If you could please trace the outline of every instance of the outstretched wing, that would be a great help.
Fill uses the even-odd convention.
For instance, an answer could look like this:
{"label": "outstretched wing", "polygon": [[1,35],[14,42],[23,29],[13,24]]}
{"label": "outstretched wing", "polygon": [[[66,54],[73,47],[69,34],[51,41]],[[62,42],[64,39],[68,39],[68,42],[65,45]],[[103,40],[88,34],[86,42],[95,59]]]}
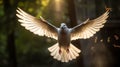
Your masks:
{"label": "outstretched wing", "polygon": [[51,24],[46,21],[41,17],[39,19],[34,17],[31,15],[25,12],[19,8],[16,10],[17,12],[16,16],[20,19],[17,20],[22,23],[20,24],[25,27],[25,29],[29,30],[35,34],[39,35],[40,36],[44,36],[44,35],[48,37],[50,37],[56,39],[57,39],[57,35],[58,37],[57,32],[57,28]]}
{"label": "outstretched wing", "polygon": [[105,24],[107,20],[106,19],[108,18],[109,10],[106,11],[106,12],[99,17],[93,20],[90,20],[88,19],[84,22],[83,23],[76,26],[70,29],[71,33],[71,40],[82,39],[86,39],[92,37],[95,33],[99,31],[101,27],[102,28],[104,26],[104,22]]}

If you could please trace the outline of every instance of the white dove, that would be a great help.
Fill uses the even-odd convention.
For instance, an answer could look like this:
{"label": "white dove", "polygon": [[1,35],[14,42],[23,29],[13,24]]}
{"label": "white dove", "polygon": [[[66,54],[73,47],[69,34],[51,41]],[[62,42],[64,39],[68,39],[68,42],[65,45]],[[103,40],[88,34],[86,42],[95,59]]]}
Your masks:
{"label": "white dove", "polygon": [[108,18],[109,10],[108,10],[103,14],[99,17],[93,20],[90,20],[88,19],[84,22],[72,28],[68,28],[65,23],[62,23],[59,29],[58,27],[57,27],[51,24],[42,18],[43,17],[37,18],[23,11],[23,10],[19,8],[16,10],[17,12],[16,16],[20,19],[17,20],[22,23],[20,24],[25,27],[25,29],[29,30],[35,34],[39,35],[40,36],[45,36],[53,38],[57,40],[57,43],[47,49],[51,52],[51,56],[53,56],[53,58],[58,60],[62,62],[69,62],[71,60],[75,59],[80,55],[78,54],[82,51],[81,50],[74,46],[71,42],[72,40],[81,39],[86,39],[91,37],[103,27],[107,20],[106,19]]}

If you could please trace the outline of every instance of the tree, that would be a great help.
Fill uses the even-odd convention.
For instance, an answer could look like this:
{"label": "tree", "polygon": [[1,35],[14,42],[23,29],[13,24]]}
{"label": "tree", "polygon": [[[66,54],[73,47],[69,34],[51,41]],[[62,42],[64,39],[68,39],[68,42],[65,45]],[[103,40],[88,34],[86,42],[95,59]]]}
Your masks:
{"label": "tree", "polygon": [[7,42],[7,48],[6,49],[8,53],[8,57],[9,55],[8,60],[8,66],[11,67],[17,67],[16,53],[15,42],[15,37],[14,32],[16,24],[15,22],[16,22],[15,18],[16,19],[15,13],[17,12],[15,12],[17,5],[18,1],[17,0],[13,0],[13,3],[11,3],[11,0],[3,0],[4,8],[5,15],[6,17],[6,22],[5,20],[6,26],[6,31],[7,35],[6,33],[7,39],[6,44]]}

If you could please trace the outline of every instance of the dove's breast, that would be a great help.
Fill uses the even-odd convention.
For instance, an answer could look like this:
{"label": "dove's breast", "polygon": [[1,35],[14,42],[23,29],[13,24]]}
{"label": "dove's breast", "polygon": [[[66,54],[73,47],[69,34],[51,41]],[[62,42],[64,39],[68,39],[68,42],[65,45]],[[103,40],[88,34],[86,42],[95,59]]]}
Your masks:
{"label": "dove's breast", "polygon": [[60,30],[58,34],[58,42],[60,47],[68,48],[70,44],[70,32],[67,30]]}

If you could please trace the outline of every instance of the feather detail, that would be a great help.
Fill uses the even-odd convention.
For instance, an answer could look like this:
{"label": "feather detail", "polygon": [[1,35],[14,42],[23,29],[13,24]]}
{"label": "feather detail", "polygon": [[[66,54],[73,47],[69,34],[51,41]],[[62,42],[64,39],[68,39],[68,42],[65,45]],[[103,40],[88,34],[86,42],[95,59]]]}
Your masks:
{"label": "feather detail", "polygon": [[[80,55],[78,54],[82,51],[80,50],[73,45],[71,43],[69,47],[69,51],[68,53],[65,49],[61,47],[61,49],[58,44],[57,42],[56,44],[48,48],[48,50],[49,50],[51,54],[49,55],[53,56],[53,58],[58,60],[62,62],[69,62],[71,60],[75,59]],[[59,53],[59,50],[61,50],[61,53]]]}

